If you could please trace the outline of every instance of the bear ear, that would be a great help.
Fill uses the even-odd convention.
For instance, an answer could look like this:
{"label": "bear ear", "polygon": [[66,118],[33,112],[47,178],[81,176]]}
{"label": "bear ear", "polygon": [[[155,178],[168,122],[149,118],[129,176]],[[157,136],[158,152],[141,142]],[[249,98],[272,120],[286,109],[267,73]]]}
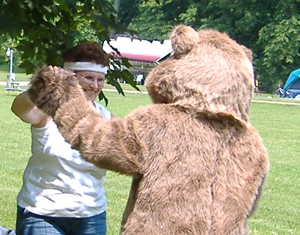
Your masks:
{"label": "bear ear", "polygon": [[252,51],[243,45],[241,45],[241,46],[249,60],[250,60],[251,64],[253,61],[253,56]]}
{"label": "bear ear", "polygon": [[174,53],[175,58],[178,58],[182,56],[187,54],[195,48],[197,47],[197,44],[199,40],[199,36],[198,34],[192,27],[183,25],[178,25],[172,30],[170,38],[172,45],[172,46]]}

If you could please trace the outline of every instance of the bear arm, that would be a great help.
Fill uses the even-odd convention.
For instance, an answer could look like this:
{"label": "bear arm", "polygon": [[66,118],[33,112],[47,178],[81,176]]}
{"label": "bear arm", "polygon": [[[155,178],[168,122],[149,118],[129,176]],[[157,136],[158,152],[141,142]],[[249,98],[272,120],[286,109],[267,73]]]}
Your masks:
{"label": "bear arm", "polygon": [[264,182],[265,182],[266,174],[264,174],[264,177],[262,179],[261,184],[260,184],[258,189],[257,194],[253,203],[252,206],[251,210],[249,212],[247,217],[249,218],[250,217],[254,214],[256,210],[258,205],[258,201],[260,200],[262,194]]}
{"label": "bear arm", "polygon": [[132,180],[130,192],[130,194],[127,201],[126,207],[123,214],[122,218],[121,227],[121,231],[123,231],[125,230],[125,226],[127,222],[128,218],[133,211],[135,203],[137,198],[138,190],[139,185],[142,178],[141,175],[135,175]]}
{"label": "bear arm", "polygon": [[135,137],[134,132],[132,129],[132,124],[128,123],[124,120],[117,118],[110,121],[103,119],[102,117],[89,101],[86,100],[85,97],[77,97],[76,99],[72,99],[60,106],[57,111],[53,119],[66,141],[70,143],[72,147],[80,151],[82,157],[86,160],[101,168],[129,175],[140,173],[139,160],[138,162],[139,151],[138,142]]}
{"label": "bear arm", "polygon": [[83,97],[84,95],[82,90],[75,76],[70,76],[62,79],[54,74],[50,67],[44,66],[31,78],[31,84],[28,90],[28,94],[30,99],[37,107],[50,116],[53,117],[58,108],[64,103],[71,99],[75,99],[78,97]]}
{"label": "bear arm", "polygon": [[258,206],[258,203],[261,198],[263,191],[263,189],[269,169],[270,165],[267,150],[263,144],[263,142],[258,132],[251,125],[250,130],[251,133],[252,131],[251,139],[253,142],[253,149],[255,150],[256,154],[256,164],[257,162],[255,169],[257,169],[255,172],[254,178],[257,179],[257,186],[256,184],[257,189],[255,194],[253,200],[252,204],[247,215],[248,218],[252,216],[255,212]]}

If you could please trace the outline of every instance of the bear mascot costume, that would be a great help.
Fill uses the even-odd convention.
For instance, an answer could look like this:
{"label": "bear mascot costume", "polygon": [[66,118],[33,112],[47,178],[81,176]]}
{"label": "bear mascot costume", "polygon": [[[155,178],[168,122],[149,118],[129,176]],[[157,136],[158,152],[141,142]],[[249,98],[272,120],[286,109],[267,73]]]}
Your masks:
{"label": "bear mascot costume", "polygon": [[254,87],[254,82],[251,51],[235,42],[226,34],[210,29],[196,31],[189,26],[179,25],[172,30],[170,37],[174,53],[151,71],[146,80],[145,85],[154,104],[134,110],[123,119],[104,120],[86,99],[77,81],[75,76],[67,76],[63,79],[58,78],[49,67],[44,67],[33,76],[29,93],[31,99],[38,107],[51,116],[65,138],[73,147],[81,152],[83,158],[101,168],[132,176],[132,186],[122,221],[121,234],[125,235],[226,235],[245,235],[249,233],[247,220],[254,211],[260,196],[269,166],[267,151],[259,134],[249,122],[249,110]]}

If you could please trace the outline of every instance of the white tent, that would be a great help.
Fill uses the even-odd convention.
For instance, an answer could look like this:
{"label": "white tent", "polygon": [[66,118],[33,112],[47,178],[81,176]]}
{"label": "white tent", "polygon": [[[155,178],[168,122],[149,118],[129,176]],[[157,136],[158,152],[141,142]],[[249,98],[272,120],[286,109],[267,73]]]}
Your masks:
{"label": "white tent", "polygon": [[[111,38],[110,42],[111,46],[115,47],[121,53],[121,57],[125,57],[130,61],[145,63],[153,63],[160,58],[172,52],[172,49],[170,40],[164,40],[162,44],[158,41],[154,41],[152,42],[144,40],[132,39],[128,37],[119,37],[116,40]],[[117,58],[121,58],[109,45],[106,40],[103,47],[106,53],[114,55]]]}

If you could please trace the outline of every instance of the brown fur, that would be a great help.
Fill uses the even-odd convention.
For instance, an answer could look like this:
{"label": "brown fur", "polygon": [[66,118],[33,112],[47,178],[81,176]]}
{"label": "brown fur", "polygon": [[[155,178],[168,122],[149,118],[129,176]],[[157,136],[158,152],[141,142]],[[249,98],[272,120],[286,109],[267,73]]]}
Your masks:
{"label": "brown fur", "polygon": [[[268,169],[268,161],[267,152],[258,133],[248,121],[250,102],[253,90],[253,71],[251,63],[243,48],[225,34],[212,30],[201,30],[196,33],[192,28],[180,25],[173,30],[171,37],[174,50],[174,56],[161,63],[149,75],[146,80],[146,85],[154,104],[146,107],[142,107],[129,114],[125,119],[103,120],[100,116],[87,102],[77,86],[68,86],[63,82],[59,83],[55,89],[47,82],[41,93],[35,96],[33,101],[39,104],[39,99],[49,100],[48,104],[40,107],[48,113],[54,114],[54,120],[58,125],[62,134],[73,146],[81,151],[82,157],[100,167],[133,176],[131,192],[123,217],[121,234],[132,235],[168,234],[177,235],[185,234],[204,235],[243,235],[248,234],[247,218],[251,215],[259,197]],[[37,79],[32,85],[31,91],[40,86],[41,81]],[[64,89],[71,94],[55,91]],[[70,77],[70,83],[75,82]],[[50,90],[48,96],[46,90]]]}

